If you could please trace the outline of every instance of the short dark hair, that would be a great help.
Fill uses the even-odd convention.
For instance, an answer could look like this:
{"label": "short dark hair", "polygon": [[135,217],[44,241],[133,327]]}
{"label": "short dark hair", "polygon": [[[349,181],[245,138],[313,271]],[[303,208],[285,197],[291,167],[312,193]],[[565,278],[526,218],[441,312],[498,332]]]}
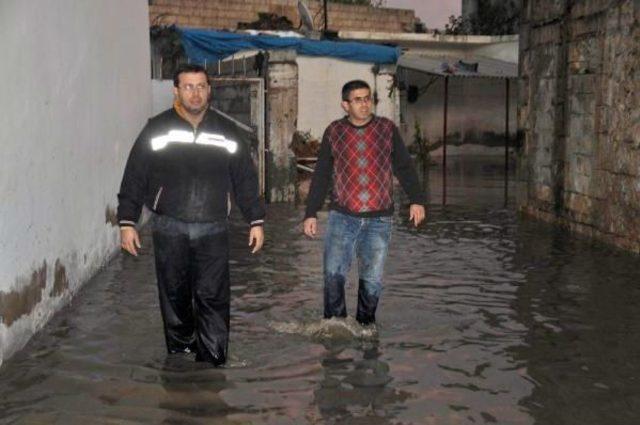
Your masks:
{"label": "short dark hair", "polygon": [[187,64],[180,64],[176,69],[173,75],[173,83],[175,87],[179,87],[179,76],[183,73],[203,73],[207,78],[207,83],[209,83],[208,75],[206,69],[202,66],[198,64],[191,64],[185,63]]}
{"label": "short dark hair", "polygon": [[367,88],[371,93],[371,89],[368,83],[362,80],[353,80],[346,83],[342,88],[342,101],[349,101],[349,96],[351,92],[358,89],[362,89]]}

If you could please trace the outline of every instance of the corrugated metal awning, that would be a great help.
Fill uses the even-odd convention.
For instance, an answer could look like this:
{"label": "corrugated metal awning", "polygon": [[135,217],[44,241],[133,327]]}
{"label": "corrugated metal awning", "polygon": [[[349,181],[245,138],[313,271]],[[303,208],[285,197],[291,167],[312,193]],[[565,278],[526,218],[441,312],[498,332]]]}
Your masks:
{"label": "corrugated metal awning", "polygon": [[430,56],[402,55],[398,61],[397,65],[404,68],[439,76],[482,78],[518,78],[518,64],[479,56],[468,56],[463,58],[450,56]]}

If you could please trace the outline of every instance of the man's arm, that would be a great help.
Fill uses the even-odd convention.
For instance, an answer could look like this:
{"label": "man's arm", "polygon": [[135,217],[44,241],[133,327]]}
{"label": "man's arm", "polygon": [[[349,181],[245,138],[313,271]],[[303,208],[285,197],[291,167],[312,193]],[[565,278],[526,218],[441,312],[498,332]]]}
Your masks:
{"label": "man's arm", "polygon": [[135,227],[141,213],[148,181],[148,169],[149,165],[147,132],[145,127],[136,140],[129,155],[123,176],[118,197],[119,202],[118,207],[117,216],[120,228],[121,244],[121,248],[133,255],[137,256],[137,249],[141,248],[140,238]]}
{"label": "man's arm", "polygon": [[321,209],[327,194],[331,182],[333,169],[333,159],[331,151],[331,144],[327,130],[324,135],[321,144],[310,187],[309,193],[306,202],[305,218],[316,217],[317,211]]}
{"label": "man's arm", "polygon": [[331,183],[333,170],[333,158],[331,152],[331,143],[329,139],[329,131],[326,130],[322,140],[308,195],[306,203],[305,219],[303,225],[303,232],[310,237],[314,237],[317,233],[317,221],[316,216],[317,212],[322,206],[324,202]]}
{"label": "man's arm", "polygon": [[425,208],[426,202],[426,197],[420,185],[418,177],[407,149],[399,133],[398,129],[394,125],[393,136],[393,149],[392,160],[393,172],[397,177],[401,185],[408,196],[410,201],[409,217],[416,227],[423,221],[426,216]]}
{"label": "man's arm", "polygon": [[261,249],[264,242],[264,234],[263,227],[265,215],[265,211],[259,196],[257,173],[249,153],[249,146],[248,141],[241,137],[238,131],[236,135],[238,142],[238,150],[235,152],[231,162],[231,176],[232,188],[234,199],[246,221],[250,224],[249,239],[249,246],[253,246],[252,253],[254,253]]}

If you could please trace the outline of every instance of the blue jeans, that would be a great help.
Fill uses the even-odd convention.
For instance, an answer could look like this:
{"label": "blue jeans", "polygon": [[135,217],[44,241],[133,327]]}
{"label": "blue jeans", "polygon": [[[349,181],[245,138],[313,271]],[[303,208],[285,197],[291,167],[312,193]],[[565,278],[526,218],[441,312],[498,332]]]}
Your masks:
{"label": "blue jeans", "polygon": [[330,212],[324,242],[324,318],[346,317],[345,290],[346,279],[355,252],[358,261],[359,282],[357,311],[356,320],[362,324],[367,324],[375,322],[375,314],[378,302],[382,289],[382,275],[390,238],[393,218],[389,216],[370,218],[362,218],[350,216],[333,210]]}

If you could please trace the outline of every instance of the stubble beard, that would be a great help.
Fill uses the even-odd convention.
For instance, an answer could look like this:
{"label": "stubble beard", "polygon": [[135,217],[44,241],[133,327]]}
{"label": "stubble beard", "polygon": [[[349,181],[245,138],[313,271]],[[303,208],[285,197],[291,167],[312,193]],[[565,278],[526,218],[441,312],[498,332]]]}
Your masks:
{"label": "stubble beard", "polygon": [[190,114],[195,116],[200,114],[207,109],[208,105],[209,104],[205,103],[201,107],[195,108],[183,104],[184,109]]}

